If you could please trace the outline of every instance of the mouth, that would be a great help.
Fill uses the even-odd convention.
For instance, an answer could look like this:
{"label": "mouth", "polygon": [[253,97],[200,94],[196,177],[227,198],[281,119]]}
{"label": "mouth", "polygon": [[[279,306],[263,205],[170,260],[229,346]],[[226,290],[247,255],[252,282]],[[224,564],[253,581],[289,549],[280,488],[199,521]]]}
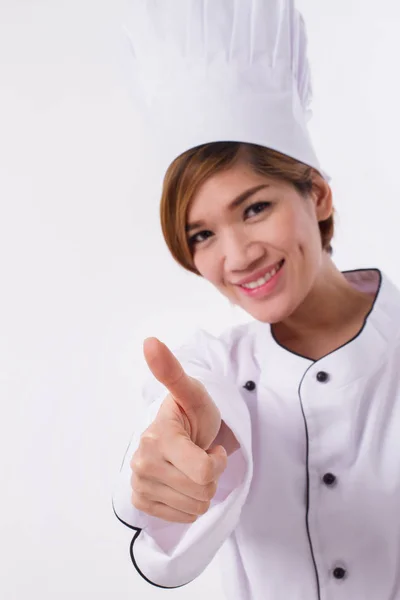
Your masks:
{"label": "mouth", "polygon": [[246,283],[238,284],[241,288],[249,290],[256,289],[259,287],[264,285],[270,281],[280,270],[284,266],[285,259],[283,259],[279,262],[262,275],[258,277],[248,281]]}
{"label": "mouth", "polygon": [[237,286],[241,294],[254,300],[261,300],[267,297],[278,289],[279,285],[282,284],[285,263],[284,259],[271,270],[262,277],[252,282],[242,284]]}

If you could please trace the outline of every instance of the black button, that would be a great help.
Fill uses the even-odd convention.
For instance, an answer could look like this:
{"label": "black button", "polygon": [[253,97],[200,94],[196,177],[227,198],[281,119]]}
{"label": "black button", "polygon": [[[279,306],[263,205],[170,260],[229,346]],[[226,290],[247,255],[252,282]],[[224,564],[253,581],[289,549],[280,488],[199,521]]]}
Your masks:
{"label": "black button", "polygon": [[326,485],[331,486],[336,482],[336,476],[331,473],[327,473],[323,476],[323,480]]}
{"label": "black button", "polygon": [[248,380],[244,386],[247,390],[252,391],[256,388],[256,385],[253,380],[252,382],[251,379],[249,382]]}
{"label": "black button", "polygon": [[318,372],[317,376],[317,380],[322,383],[324,383],[328,381],[329,380],[329,376],[327,372],[321,371],[322,372]]}
{"label": "black button", "polygon": [[340,567],[338,567],[334,569],[333,574],[336,579],[343,579],[346,575],[346,570]]}

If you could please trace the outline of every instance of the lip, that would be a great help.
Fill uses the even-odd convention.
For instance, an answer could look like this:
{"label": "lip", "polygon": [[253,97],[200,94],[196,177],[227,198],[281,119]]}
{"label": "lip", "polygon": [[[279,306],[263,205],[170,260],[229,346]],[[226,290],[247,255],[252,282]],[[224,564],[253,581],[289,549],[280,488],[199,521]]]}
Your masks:
{"label": "lip", "polygon": [[283,275],[285,271],[285,261],[282,261],[282,267],[278,270],[276,274],[265,283],[257,287],[252,289],[241,286],[238,287],[239,293],[242,294],[253,301],[261,301],[268,297],[272,294],[277,291],[282,280]]}
{"label": "lip", "polygon": [[240,286],[244,284],[247,284],[251,282],[256,281],[262,277],[263,277],[270,271],[274,268],[281,264],[284,259],[281,259],[281,260],[269,266],[255,272],[251,275],[235,283],[235,285]]}

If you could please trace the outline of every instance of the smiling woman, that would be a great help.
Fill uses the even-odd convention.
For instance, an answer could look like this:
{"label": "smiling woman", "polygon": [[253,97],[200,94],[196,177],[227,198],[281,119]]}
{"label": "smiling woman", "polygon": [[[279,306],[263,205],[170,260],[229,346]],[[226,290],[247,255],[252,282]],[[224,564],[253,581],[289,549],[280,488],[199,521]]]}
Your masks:
{"label": "smiling woman", "polygon": [[163,235],[173,258],[185,269],[203,278],[254,319],[214,336],[201,330],[172,352],[155,338],[144,340],[144,354],[153,377],[143,391],[148,406],[126,453],[113,508],[120,520],[137,531],[131,545],[131,558],[138,572],[151,584],[170,588],[189,584],[204,571],[218,552],[226,598],[237,600],[351,598],[367,600],[400,599],[400,472],[397,459],[400,424],[400,290],[377,268],[340,272],[332,259],[334,216],[332,190],[317,158],[307,128],[312,90],[304,22],[291,0],[165,0],[133,3],[135,10],[130,26],[135,80],[143,85],[143,99],[159,145],[165,145],[165,172],[160,210]]}
{"label": "smiling woman", "polygon": [[[165,241],[173,257],[181,266],[197,275],[201,275],[194,263],[193,256],[194,250],[193,237],[188,237],[188,232],[192,230],[194,224],[188,225],[189,209],[197,192],[209,178],[221,172],[228,170],[242,158],[256,174],[290,184],[304,199],[312,192],[313,178],[320,175],[316,169],[272,149],[252,144],[235,142],[215,142],[194,148],[182,154],[172,162],[165,175],[160,208],[161,225]],[[322,246],[331,256],[333,252],[331,243],[334,233],[334,208],[331,215],[326,219],[319,222]],[[247,200],[246,195],[238,200]]]}

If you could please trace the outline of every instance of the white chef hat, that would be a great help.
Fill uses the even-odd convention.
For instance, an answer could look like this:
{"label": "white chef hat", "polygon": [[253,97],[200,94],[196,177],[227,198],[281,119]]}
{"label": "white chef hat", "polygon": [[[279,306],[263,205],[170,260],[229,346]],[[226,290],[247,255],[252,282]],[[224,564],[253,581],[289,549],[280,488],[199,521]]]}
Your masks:
{"label": "white chef hat", "polygon": [[294,0],[130,0],[130,10],[125,29],[129,39],[131,54],[130,71],[136,100],[164,161],[168,164],[185,151],[205,143],[220,141],[248,142],[273,149],[315,168],[329,181],[329,176],[322,171],[314,149],[307,126],[312,113],[310,109],[312,90],[309,64],[307,56],[307,39],[304,21],[294,5]]}

